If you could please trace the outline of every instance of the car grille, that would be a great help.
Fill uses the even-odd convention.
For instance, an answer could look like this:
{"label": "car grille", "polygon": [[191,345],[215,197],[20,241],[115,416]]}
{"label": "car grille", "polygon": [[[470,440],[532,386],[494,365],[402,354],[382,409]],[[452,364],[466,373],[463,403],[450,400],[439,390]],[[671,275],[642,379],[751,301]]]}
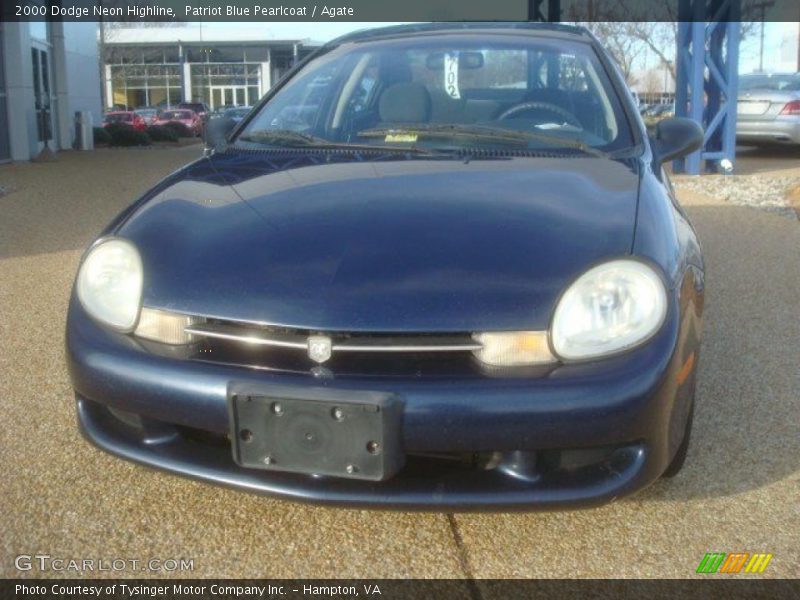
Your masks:
{"label": "car grille", "polygon": [[391,352],[409,353],[420,352],[469,352],[481,349],[481,344],[473,340],[469,334],[459,335],[391,335],[317,334],[298,330],[252,327],[223,322],[208,322],[185,327],[186,332],[194,335],[243,343],[307,351],[309,347],[309,340],[313,338],[328,338],[331,343],[331,354],[342,352],[386,353]]}
{"label": "car grille", "polygon": [[[190,325],[184,330],[195,338],[188,359],[256,368],[322,375],[343,374],[366,376],[394,375],[415,376],[481,374],[482,369],[472,353],[482,347],[469,333],[437,334],[381,334],[328,332],[258,325],[225,320],[207,319]],[[329,357],[312,359],[311,341],[320,340],[330,348]]]}

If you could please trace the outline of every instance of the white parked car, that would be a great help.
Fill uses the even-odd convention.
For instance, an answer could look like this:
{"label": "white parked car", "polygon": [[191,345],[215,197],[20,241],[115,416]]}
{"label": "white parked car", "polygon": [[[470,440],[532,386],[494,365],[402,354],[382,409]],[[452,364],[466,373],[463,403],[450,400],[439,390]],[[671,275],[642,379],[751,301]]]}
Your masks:
{"label": "white parked car", "polygon": [[753,74],[740,77],[740,84],[737,108],[737,123],[736,132],[737,142],[749,144],[766,144],[777,143],[800,144],[800,72],[786,74]]}

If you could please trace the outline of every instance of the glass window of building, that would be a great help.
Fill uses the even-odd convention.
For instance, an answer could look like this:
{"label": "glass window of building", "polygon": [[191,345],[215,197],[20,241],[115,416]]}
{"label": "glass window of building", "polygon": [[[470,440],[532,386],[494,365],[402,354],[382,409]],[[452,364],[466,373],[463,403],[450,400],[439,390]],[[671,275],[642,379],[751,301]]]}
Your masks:
{"label": "glass window of building", "polygon": [[261,67],[257,64],[234,64],[223,64],[191,65],[192,93],[192,100],[206,102],[213,109],[225,106],[241,106],[254,104],[260,97],[259,89]]}
{"label": "glass window of building", "polygon": [[166,108],[176,105],[181,101],[181,80],[180,65],[158,64],[146,65],[121,65],[111,66],[111,75],[114,105],[135,108],[151,107]]}
{"label": "glass window of building", "polygon": [[[250,106],[256,103],[269,85],[285,73],[293,65],[295,50],[293,44],[273,44],[262,42],[199,42],[128,44],[116,44],[112,41],[106,44],[106,72],[110,80],[109,104],[123,107],[165,106],[174,105],[184,100],[206,103],[213,109],[231,106]],[[309,53],[311,48],[298,48],[298,56]]]}

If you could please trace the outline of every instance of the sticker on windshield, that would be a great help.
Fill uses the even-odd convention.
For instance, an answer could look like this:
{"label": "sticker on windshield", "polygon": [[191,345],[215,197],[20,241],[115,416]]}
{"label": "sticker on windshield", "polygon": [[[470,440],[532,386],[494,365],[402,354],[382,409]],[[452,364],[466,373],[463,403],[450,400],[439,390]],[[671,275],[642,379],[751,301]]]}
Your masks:
{"label": "sticker on windshield", "polygon": [[385,136],[385,142],[411,143],[416,142],[418,137],[417,134],[403,133],[390,133]]}
{"label": "sticker on windshield", "polygon": [[447,93],[451,98],[457,99],[461,98],[458,79],[458,66],[459,64],[458,53],[446,53],[444,57],[444,86]]}

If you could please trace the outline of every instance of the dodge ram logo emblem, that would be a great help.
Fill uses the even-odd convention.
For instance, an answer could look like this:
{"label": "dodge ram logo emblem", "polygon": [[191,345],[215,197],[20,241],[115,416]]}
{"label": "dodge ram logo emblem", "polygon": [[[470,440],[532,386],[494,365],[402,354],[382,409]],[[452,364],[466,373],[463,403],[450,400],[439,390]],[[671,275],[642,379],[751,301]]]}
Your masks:
{"label": "dodge ram logo emblem", "polygon": [[332,343],[330,338],[326,336],[309,336],[307,341],[308,347],[308,355],[310,359],[318,363],[322,363],[330,359],[332,352]]}

